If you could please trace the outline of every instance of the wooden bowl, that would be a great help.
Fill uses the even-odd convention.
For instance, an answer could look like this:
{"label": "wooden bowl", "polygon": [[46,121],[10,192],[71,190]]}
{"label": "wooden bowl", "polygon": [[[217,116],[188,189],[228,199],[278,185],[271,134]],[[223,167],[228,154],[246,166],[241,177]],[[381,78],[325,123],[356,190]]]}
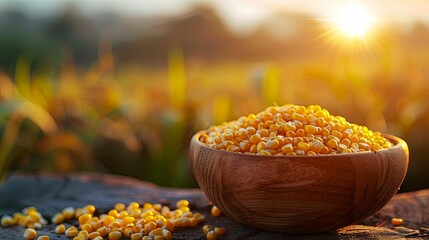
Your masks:
{"label": "wooden bowl", "polygon": [[197,182],[208,198],[226,215],[240,222],[250,226],[267,230],[295,233],[310,233],[334,230],[352,224],[377,212],[392,198],[399,188],[406,174],[408,163],[408,146],[401,138],[385,134],[382,135],[393,143],[393,147],[376,151],[346,154],[334,154],[310,156],[271,156],[237,153],[213,149],[206,146],[199,141],[202,131],[193,136],[190,145],[190,159]]}

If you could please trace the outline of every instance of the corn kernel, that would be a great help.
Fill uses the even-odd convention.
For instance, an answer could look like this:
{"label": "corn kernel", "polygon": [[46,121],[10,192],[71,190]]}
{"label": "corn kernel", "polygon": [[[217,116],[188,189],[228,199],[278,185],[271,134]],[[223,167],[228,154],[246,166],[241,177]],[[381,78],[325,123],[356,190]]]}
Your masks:
{"label": "corn kernel", "polygon": [[219,227],[215,227],[214,230],[214,231],[218,237],[219,236],[224,235],[226,233],[226,229],[224,228]]}
{"label": "corn kernel", "polygon": [[63,209],[62,214],[65,220],[69,220],[73,219],[73,218],[75,215],[75,208],[73,207],[68,207]]}
{"label": "corn kernel", "polygon": [[15,219],[10,216],[6,215],[4,215],[3,217],[2,215],[1,221],[1,225],[5,227],[12,226],[13,226],[15,222],[14,220]]}
{"label": "corn kernel", "polygon": [[308,151],[310,148],[310,144],[304,142],[300,142],[297,144],[297,148],[304,151]]}
{"label": "corn kernel", "polygon": [[206,226],[205,224],[202,228],[203,233],[206,234],[211,230],[212,230],[212,229],[211,225],[206,224]]}
{"label": "corn kernel", "polygon": [[88,238],[90,239],[94,239],[99,236],[100,236],[100,233],[95,231],[96,232],[92,232],[88,234]]}
{"label": "corn kernel", "polygon": [[23,236],[25,239],[30,240],[28,239],[33,239],[37,237],[37,233],[35,229],[29,228],[27,228],[24,233]]}
{"label": "corn kernel", "polygon": [[57,225],[55,229],[55,233],[60,234],[61,234],[65,233],[66,229],[65,225],[63,224],[59,224],[61,225]]}
{"label": "corn kernel", "polygon": [[216,240],[217,238],[217,237],[216,233],[212,230],[210,230],[206,235],[206,239],[209,240]]}
{"label": "corn kernel", "polygon": [[45,235],[38,237],[38,240],[50,240],[50,237],[46,235]]}
{"label": "corn kernel", "polygon": [[401,218],[392,218],[391,220],[391,224],[395,226],[398,226],[403,224],[404,220]]}
{"label": "corn kernel", "polygon": [[121,232],[117,231],[113,231],[108,234],[108,239],[111,240],[119,240],[122,236]]}
{"label": "corn kernel", "polygon": [[142,233],[132,233],[130,238],[132,239],[130,240],[141,240],[143,236]]}
{"label": "corn kernel", "polygon": [[98,234],[99,233],[101,237],[103,237],[107,236],[110,231],[110,229],[109,229],[104,226],[103,226],[97,229]]}
{"label": "corn kernel", "polygon": [[68,228],[65,232],[66,237],[76,237],[78,234],[79,233],[76,227],[72,226],[73,227]]}
{"label": "corn kernel", "polygon": [[83,224],[87,223],[91,220],[92,216],[91,214],[87,213],[85,214],[83,214],[78,218],[79,224]]}

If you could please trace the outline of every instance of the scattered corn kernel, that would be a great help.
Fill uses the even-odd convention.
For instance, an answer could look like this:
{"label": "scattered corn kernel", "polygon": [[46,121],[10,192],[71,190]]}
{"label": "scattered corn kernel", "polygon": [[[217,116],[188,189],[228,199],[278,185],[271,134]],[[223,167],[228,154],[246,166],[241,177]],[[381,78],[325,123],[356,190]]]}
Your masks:
{"label": "scattered corn kernel", "polygon": [[3,217],[2,215],[1,221],[1,225],[5,227],[12,226],[13,226],[15,222],[13,218],[11,216],[5,215]]}
{"label": "scattered corn kernel", "polygon": [[90,239],[94,239],[99,236],[100,236],[100,233],[98,232],[92,232],[88,234],[88,238]]}
{"label": "scattered corn kernel", "polygon": [[70,220],[74,218],[75,214],[75,208],[73,207],[66,207],[68,208],[64,208],[62,212],[63,215],[65,220]]}
{"label": "scattered corn kernel", "polygon": [[221,215],[221,213],[220,209],[219,209],[215,206],[213,205],[211,209],[211,215],[215,217],[217,217]]}
{"label": "scattered corn kernel", "polygon": [[55,233],[60,234],[61,234],[65,233],[66,229],[65,225],[63,224],[59,224],[61,225],[57,225],[55,229]]}
{"label": "scattered corn kernel", "polygon": [[226,233],[226,229],[224,228],[219,227],[215,227],[213,231],[217,234],[216,235],[220,236],[225,234]]}
{"label": "scattered corn kernel", "polygon": [[217,238],[217,234],[213,231],[215,230],[210,230],[206,235],[206,239],[209,240],[216,240]]}
{"label": "scattered corn kernel", "polygon": [[38,237],[38,239],[36,240],[50,240],[50,237],[46,235],[45,235]]}
{"label": "scattered corn kernel", "polygon": [[391,224],[395,226],[398,226],[403,224],[404,220],[401,218],[392,218],[391,220]]}
{"label": "scattered corn kernel", "polygon": [[184,199],[177,201],[176,206],[178,209],[182,207],[188,207],[189,205],[189,201]]}
{"label": "scattered corn kernel", "polygon": [[57,213],[52,217],[51,221],[53,221],[51,222],[57,225],[63,223],[65,219],[64,215],[62,214],[64,213]]}
{"label": "scattered corn kernel", "polygon": [[79,224],[83,224],[87,223],[91,220],[92,216],[91,214],[87,213],[85,214],[83,214],[78,218]]}
{"label": "scattered corn kernel", "polygon": [[[317,105],[311,105],[307,107],[290,104],[282,106],[271,106],[259,113],[240,118],[234,121],[224,123],[218,126],[212,126],[205,132],[201,136],[199,140],[209,146],[221,150],[264,155],[307,155],[330,154],[343,154],[366,151],[372,151],[390,147],[393,145],[378,132],[373,132],[364,126],[360,126],[356,124],[348,123],[344,117],[331,115],[328,111]],[[253,129],[257,131],[248,131],[245,129]],[[286,140],[285,137],[294,139]]]}
{"label": "scattered corn kernel", "polygon": [[30,240],[28,239],[33,239],[37,237],[37,233],[35,229],[29,228],[27,228],[24,233],[23,236],[25,239]]}
{"label": "scattered corn kernel", "polygon": [[[114,208],[106,214],[102,214],[98,216],[93,216],[96,208],[92,205],[88,205],[82,208],[67,207],[52,217],[52,222],[58,224],[55,229],[55,233],[60,234],[65,234],[65,236],[74,240],[103,240],[104,236],[111,240],[117,240],[125,237],[134,240],[146,239],[155,240],[171,240],[173,237],[172,233],[176,227],[193,227],[205,221],[205,216],[198,212],[193,213],[189,207],[189,200],[182,199],[176,202],[176,210],[171,209],[158,203],[145,203],[142,205],[136,202],[132,202],[127,206],[122,203],[115,204]],[[47,222],[39,212],[33,207],[28,207],[20,213],[15,213],[13,217],[4,215],[1,219],[2,226],[8,226],[21,225],[27,227],[24,237],[27,239],[34,239],[38,236],[35,228],[41,228]],[[75,218],[79,223],[79,227],[72,226],[67,229],[63,222]],[[220,214],[220,210],[215,207],[212,208],[214,215]],[[40,236],[39,240],[49,240],[49,236]]]}
{"label": "scattered corn kernel", "polygon": [[211,225],[206,224],[206,226],[205,224],[202,228],[203,233],[206,234],[211,230],[212,230],[212,229]]}
{"label": "scattered corn kernel", "polygon": [[68,228],[65,232],[66,237],[75,237],[77,236],[79,232],[76,227],[72,226],[73,227]]}

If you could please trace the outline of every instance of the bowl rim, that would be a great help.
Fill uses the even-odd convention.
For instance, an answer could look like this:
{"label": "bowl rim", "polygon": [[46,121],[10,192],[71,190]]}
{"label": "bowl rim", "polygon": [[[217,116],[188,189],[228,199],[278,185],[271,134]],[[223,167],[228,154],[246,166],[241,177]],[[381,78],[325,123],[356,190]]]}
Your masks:
{"label": "bowl rim", "polygon": [[213,151],[225,154],[228,154],[240,156],[244,156],[247,158],[256,158],[260,159],[261,157],[266,158],[279,159],[283,158],[288,159],[313,158],[341,158],[345,156],[360,156],[364,154],[375,154],[387,151],[398,148],[407,149],[408,147],[405,141],[397,136],[385,133],[381,133],[381,135],[391,142],[394,146],[377,150],[361,152],[340,154],[329,154],[307,155],[262,155],[251,153],[247,153],[235,152],[223,150],[216,149],[209,147],[201,142],[199,139],[202,133],[209,131],[207,130],[201,130],[194,134],[191,140],[191,144],[194,143],[198,145],[203,148]]}

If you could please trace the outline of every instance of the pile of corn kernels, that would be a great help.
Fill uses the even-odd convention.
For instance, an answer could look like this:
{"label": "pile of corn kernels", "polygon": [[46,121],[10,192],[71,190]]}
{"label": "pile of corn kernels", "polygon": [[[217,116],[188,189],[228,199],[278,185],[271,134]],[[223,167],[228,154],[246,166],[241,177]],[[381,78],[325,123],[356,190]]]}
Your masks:
{"label": "pile of corn kernels", "polygon": [[263,111],[256,114],[251,114],[246,117],[241,117],[234,121],[224,123],[218,126],[212,126],[206,131],[202,132],[199,140],[206,145],[215,149],[234,152],[260,154],[263,155],[308,155],[331,154],[339,154],[372,151],[392,147],[392,143],[382,136],[381,133],[371,131],[367,127],[347,122],[344,117],[331,115],[327,110],[322,108],[318,105],[311,105],[307,107],[289,104],[282,106],[271,106]]}
{"label": "pile of corn kernels", "polygon": [[[160,204],[145,203],[141,206],[138,202],[132,202],[127,205],[120,203],[115,204],[114,208],[109,210],[107,214],[95,215],[96,209],[94,205],[88,205],[82,208],[78,208],[68,207],[53,216],[51,222],[56,225],[55,233],[62,235],[74,240],[89,240],[87,239],[100,240],[106,239],[113,240],[118,240],[124,237],[133,240],[169,240],[173,238],[172,234],[176,228],[182,228],[195,227],[200,223],[205,222],[205,216],[198,212],[192,212],[189,208],[189,202],[186,200],[179,200],[176,204],[177,209],[172,210],[167,206],[163,206]],[[41,229],[49,223],[35,207],[27,207],[21,213],[16,213],[12,216],[4,215],[1,219],[1,223],[2,227],[22,226],[26,228],[23,234],[23,238],[27,240],[33,239],[44,240],[50,240],[49,235],[38,236],[37,230]],[[209,225],[204,225],[201,230],[208,240],[215,240],[217,237],[225,234],[226,230],[221,227],[217,227],[213,228]],[[215,217],[220,216],[221,212],[216,206],[212,206],[211,215]],[[74,220],[75,218],[78,224],[67,228],[63,223]]]}

